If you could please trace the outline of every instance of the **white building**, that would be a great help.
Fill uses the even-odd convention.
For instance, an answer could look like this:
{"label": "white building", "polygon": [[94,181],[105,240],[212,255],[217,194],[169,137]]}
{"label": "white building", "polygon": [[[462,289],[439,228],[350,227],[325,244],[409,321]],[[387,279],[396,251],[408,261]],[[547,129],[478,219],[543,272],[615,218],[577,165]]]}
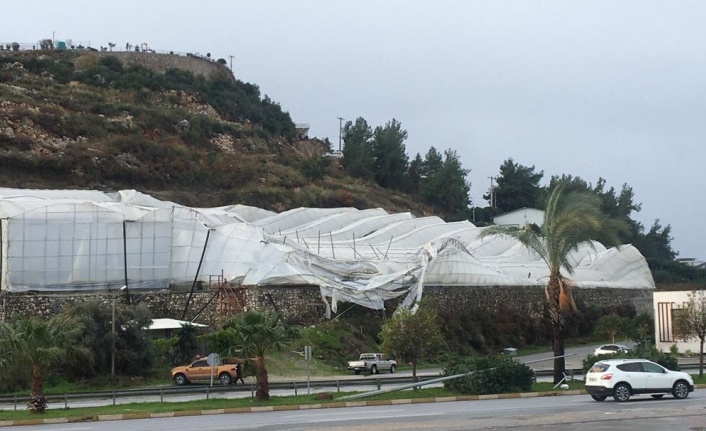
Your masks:
{"label": "white building", "polygon": [[684,308],[685,304],[689,302],[689,295],[692,291],[664,291],[662,292],[653,292],[655,334],[655,340],[656,346],[660,351],[667,352],[675,344],[680,352],[690,351],[699,353],[700,343],[698,338],[690,339],[686,341],[677,339],[674,334],[673,324],[675,313]]}
{"label": "white building", "polygon": [[538,226],[543,226],[544,212],[545,211],[527,207],[515,210],[499,216],[494,217],[494,223],[497,225],[501,225],[522,227],[528,224],[534,224]]}

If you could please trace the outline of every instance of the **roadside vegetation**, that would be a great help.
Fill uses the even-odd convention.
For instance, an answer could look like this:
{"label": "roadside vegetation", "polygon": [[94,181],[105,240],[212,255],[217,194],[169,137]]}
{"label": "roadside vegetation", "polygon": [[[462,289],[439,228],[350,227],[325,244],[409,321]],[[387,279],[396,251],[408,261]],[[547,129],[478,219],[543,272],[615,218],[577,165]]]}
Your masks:
{"label": "roadside vegetation", "polygon": [[[456,357],[481,357],[501,353],[505,347],[516,347],[521,354],[549,352],[548,322],[545,317],[531,316],[505,310],[493,313],[486,310],[469,308],[466,313],[454,314],[439,313],[436,317],[428,316],[422,303],[421,312],[408,317],[422,322],[425,331],[429,330],[425,337],[416,337],[416,329],[406,333],[397,327],[403,320],[358,306],[350,306],[340,318],[305,326],[282,322],[285,336],[281,341],[281,350],[271,349],[266,352],[268,373],[277,376],[306,376],[306,364],[302,356],[305,345],[313,346],[312,375],[322,376],[347,373],[346,363],[366,352],[384,352],[398,358],[399,369],[412,369],[412,359],[418,367],[444,367]],[[116,304],[116,334],[111,331],[111,304],[98,302],[78,304],[66,310],[66,314],[79,320],[83,329],[80,341],[90,352],[90,356],[77,362],[65,361],[62,367],[54,368],[46,375],[46,389],[51,393],[79,390],[88,390],[168,384],[170,367],[191,363],[197,355],[205,356],[214,351],[222,356],[257,357],[237,352],[239,343],[233,327],[206,333],[187,326],[170,338],[152,338],[140,328],[152,317],[143,305],[127,305],[120,299]],[[633,307],[614,308],[590,306],[579,303],[576,311],[571,317],[571,331],[567,342],[573,345],[607,340],[605,332],[595,332],[598,321],[619,322],[621,337],[647,343],[644,328],[654,325],[649,317],[636,314]],[[0,374],[0,389],[4,393],[18,393],[29,388],[21,363],[14,368],[6,352],[5,368],[18,371]],[[618,316],[618,320],[612,318],[607,320],[605,316]],[[115,376],[111,371],[114,357]]]}

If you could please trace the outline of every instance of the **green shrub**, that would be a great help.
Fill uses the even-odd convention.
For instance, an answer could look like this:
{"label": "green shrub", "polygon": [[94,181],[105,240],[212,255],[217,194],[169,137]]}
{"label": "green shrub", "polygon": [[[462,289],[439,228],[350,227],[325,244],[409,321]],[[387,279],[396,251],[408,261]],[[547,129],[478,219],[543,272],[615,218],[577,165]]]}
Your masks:
{"label": "green shrub", "polygon": [[160,338],[151,340],[155,354],[155,365],[160,368],[165,368],[174,366],[176,364],[180,365],[189,362],[178,363],[174,360],[177,341],[177,337],[172,337],[170,338]]}
{"label": "green shrub", "polygon": [[453,360],[444,368],[444,375],[448,376],[472,372],[473,374],[444,382],[444,388],[459,393],[477,395],[529,391],[535,380],[534,371],[528,366],[518,362],[508,356],[497,355],[495,356],[473,357],[464,357]]}
{"label": "green shrub", "polygon": [[326,175],[331,163],[331,158],[318,157],[320,158],[312,158],[303,160],[300,164],[299,169],[303,176],[309,179],[322,179]]}
{"label": "green shrub", "polygon": [[549,341],[547,337],[546,320],[528,313],[523,313],[513,309],[503,307],[496,311],[489,310],[481,307],[475,307],[459,313],[441,312],[440,317],[445,338],[450,349],[460,355],[497,353],[507,346],[520,347],[528,345],[548,345]]}
{"label": "green shrub", "polygon": [[22,135],[15,135],[14,137],[10,137],[4,134],[0,134],[0,149],[6,150],[27,151],[31,150],[34,144],[32,140]]}

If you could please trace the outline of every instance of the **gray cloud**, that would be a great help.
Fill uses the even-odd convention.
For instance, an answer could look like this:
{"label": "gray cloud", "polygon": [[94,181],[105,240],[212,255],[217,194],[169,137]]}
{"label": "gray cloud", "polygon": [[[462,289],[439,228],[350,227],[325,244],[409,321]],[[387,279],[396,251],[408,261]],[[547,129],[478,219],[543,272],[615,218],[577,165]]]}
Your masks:
{"label": "gray cloud", "polygon": [[254,83],[290,112],[295,121],[311,123],[313,135],[338,140],[338,115],[352,120],[361,115],[376,126],[396,117],[409,132],[408,153],[425,152],[429,146],[458,149],[465,167],[471,169],[472,197],[477,205],[503,160],[510,158],[545,171],[545,179],[565,172],[595,182],[600,176],[619,189],[624,182],[632,186],[644,210],[635,217],[649,227],[656,218],[673,227],[675,249],[683,256],[706,257],[703,245],[705,238],[700,215],[706,207],[701,186],[706,126],[704,63],[706,3],[695,1],[668,2],[647,0],[573,2],[551,1],[380,1],[333,2],[321,0],[299,1],[149,1],[125,0],[120,2],[25,0],[4,5],[0,40],[30,42],[56,34],[56,38],[89,41],[94,46],[146,42],[155,49],[207,53],[219,59],[232,55],[236,77]]}

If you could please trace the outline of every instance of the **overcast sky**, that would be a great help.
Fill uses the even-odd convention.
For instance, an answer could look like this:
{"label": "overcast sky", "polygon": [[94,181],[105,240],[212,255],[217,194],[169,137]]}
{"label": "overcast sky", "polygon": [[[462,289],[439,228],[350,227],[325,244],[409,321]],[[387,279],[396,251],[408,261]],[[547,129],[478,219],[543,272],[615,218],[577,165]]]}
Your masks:
{"label": "overcast sky", "polygon": [[595,184],[600,176],[619,191],[624,182],[631,186],[643,211],[633,216],[649,228],[656,219],[672,226],[674,248],[681,257],[706,258],[704,167],[706,160],[706,1],[474,1],[362,0],[348,1],[132,0],[23,0],[3,3],[0,42],[34,43],[43,38],[70,39],[93,47],[145,43],[157,50],[208,54],[231,62],[236,78],[256,84],[291,115],[295,122],[311,124],[311,135],[338,142],[338,116],[350,120],[363,116],[374,128],[396,117],[408,132],[407,151],[411,158],[433,146],[442,151],[449,148],[457,150],[465,168],[470,169],[471,195],[475,205],[488,205],[482,198],[503,161],[509,158],[544,172],[543,186],[552,175],[570,174]]}

